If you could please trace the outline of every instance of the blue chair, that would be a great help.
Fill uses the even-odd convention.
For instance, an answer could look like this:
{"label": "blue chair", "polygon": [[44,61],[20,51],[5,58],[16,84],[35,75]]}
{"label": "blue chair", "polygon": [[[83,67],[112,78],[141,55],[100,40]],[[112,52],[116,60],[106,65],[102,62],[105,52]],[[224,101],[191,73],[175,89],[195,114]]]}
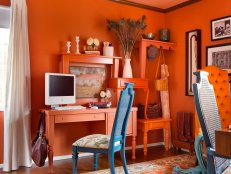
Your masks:
{"label": "blue chair", "polygon": [[[229,167],[230,163],[230,161],[228,157],[217,154],[215,150],[215,130],[223,129],[222,128],[221,123],[218,111],[218,109],[214,92],[213,86],[209,83],[208,78],[208,73],[204,71],[200,71],[200,72],[193,73],[197,76],[197,83],[193,84],[194,98],[195,103],[198,116],[199,120],[202,130],[204,142],[205,142],[207,159],[207,173],[210,174],[218,174],[222,173]],[[202,136],[200,134],[197,139],[197,141],[202,140]],[[202,159],[198,159],[200,163],[200,161]],[[206,164],[200,164],[202,165],[200,166],[204,165]]]}
{"label": "blue chair", "polygon": [[111,136],[99,134],[95,134],[84,137],[80,139],[73,143],[72,148],[72,153],[73,167],[72,174],[76,174],[77,172],[77,167],[78,153],[81,152],[87,152],[94,153],[94,167],[93,165],[94,170],[97,170],[98,166],[98,154],[108,154],[108,159],[110,167],[111,174],[115,174],[114,159],[114,153],[118,151],[120,151],[121,159],[122,157],[123,168],[125,173],[128,174],[128,172],[126,162],[125,149],[126,135],[126,131],[128,120],[133,102],[134,97],[133,84],[129,83],[127,83],[124,90],[122,91],[121,91],[119,100],[117,108],[114,122],[112,130]]}

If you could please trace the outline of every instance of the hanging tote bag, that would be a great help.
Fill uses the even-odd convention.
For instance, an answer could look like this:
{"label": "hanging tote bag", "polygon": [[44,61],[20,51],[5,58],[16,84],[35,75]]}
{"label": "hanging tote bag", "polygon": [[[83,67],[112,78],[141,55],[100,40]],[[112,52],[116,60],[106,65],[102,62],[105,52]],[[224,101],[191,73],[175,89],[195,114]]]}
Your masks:
{"label": "hanging tote bag", "polygon": [[37,166],[40,167],[44,166],[45,165],[45,161],[47,157],[47,147],[48,143],[46,138],[45,135],[45,112],[40,112],[40,118],[38,128],[37,134],[35,138],[33,139],[32,144],[32,159]]}
{"label": "hanging tote bag", "polygon": [[[158,73],[160,70],[160,62],[161,58],[163,58],[163,62],[165,65],[165,61],[164,54],[162,48],[160,48],[160,53],[157,66],[155,78],[154,85],[155,85],[155,89],[158,91],[167,91],[168,89],[168,79],[163,79],[159,78],[159,79],[157,78],[158,74]],[[166,69],[165,70],[166,72]]]}

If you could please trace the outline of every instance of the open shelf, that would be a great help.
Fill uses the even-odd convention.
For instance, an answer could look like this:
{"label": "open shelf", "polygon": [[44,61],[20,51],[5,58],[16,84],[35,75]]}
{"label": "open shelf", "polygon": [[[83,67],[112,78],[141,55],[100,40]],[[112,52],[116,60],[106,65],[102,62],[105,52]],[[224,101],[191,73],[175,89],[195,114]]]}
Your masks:
{"label": "open shelf", "polygon": [[119,65],[119,60],[123,58],[119,57],[111,57],[99,55],[85,54],[62,54],[61,57],[61,63],[60,72],[65,73],[69,73],[69,69],[70,65],[81,63],[82,64],[94,64],[103,65],[107,65],[111,66],[111,73],[111,77],[116,78],[118,77]]}
{"label": "open shelf", "polygon": [[167,50],[175,50],[176,44],[177,43],[167,42],[166,42],[155,40],[142,39],[140,42],[140,47],[145,47],[145,48],[151,45],[153,45],[159,49],[161,48]]}

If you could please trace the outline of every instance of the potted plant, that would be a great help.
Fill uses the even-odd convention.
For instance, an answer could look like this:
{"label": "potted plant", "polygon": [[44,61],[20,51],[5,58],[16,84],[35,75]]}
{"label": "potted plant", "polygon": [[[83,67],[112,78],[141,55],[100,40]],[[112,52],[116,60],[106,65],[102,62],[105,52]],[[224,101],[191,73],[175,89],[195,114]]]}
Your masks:
{"label": "potted plant", "polygon": [[119,20],[118,21],[112,20],[107,19],[107,25],[108,29],[114,32],[119,40],[123,50],[125,60],[123,73],[123,77],[132,78],[132,72],[130,63],[132,50],[137,40],[140,38],[144,31],[146,27],[145,18],[147,18],[143,15],[140,19],[135,20],[122,18]]}

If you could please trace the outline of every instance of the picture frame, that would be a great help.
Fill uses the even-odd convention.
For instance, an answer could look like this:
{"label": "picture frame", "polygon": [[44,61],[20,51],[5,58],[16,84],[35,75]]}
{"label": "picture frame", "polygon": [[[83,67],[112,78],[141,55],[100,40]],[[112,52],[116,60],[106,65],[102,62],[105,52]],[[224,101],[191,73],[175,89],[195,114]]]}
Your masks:
{"label": "picture frame", "polygon": [[69,70],[70,74],[75,74],[76,78],[76,99],[85,98],[99,98],[99,95],[101,91],[106,89],[106,66],[104,65],[94,65],[90,64],[74,63],[70,63],[70,65]]}
{"label": "picture frame", "polygon": [[219,18],[211,20],[211,39],[212,41],[217,40],[229,38],[231,38],[231,16],[227,16],[225,17]]}
{"label": "picture frame", "polygon": [[223,69],[228,71],[228,73],[231,73],[231,43],[227,43],[229,44],[224,44],[209,46],[206,47],[206,66],[211,65],[217,66],[218,68]]}
{"label": "picture frame", "polygon": [[193,83],[197,82],[196,81],[196,78],[194,74],[192,73],[194,72],[201,68],[201,30],[199,29],[195,29],[197,30],[194,30],[186,32],[186,70],[185,95],[188,96],[192,96],[194,95],[193,90]]}

